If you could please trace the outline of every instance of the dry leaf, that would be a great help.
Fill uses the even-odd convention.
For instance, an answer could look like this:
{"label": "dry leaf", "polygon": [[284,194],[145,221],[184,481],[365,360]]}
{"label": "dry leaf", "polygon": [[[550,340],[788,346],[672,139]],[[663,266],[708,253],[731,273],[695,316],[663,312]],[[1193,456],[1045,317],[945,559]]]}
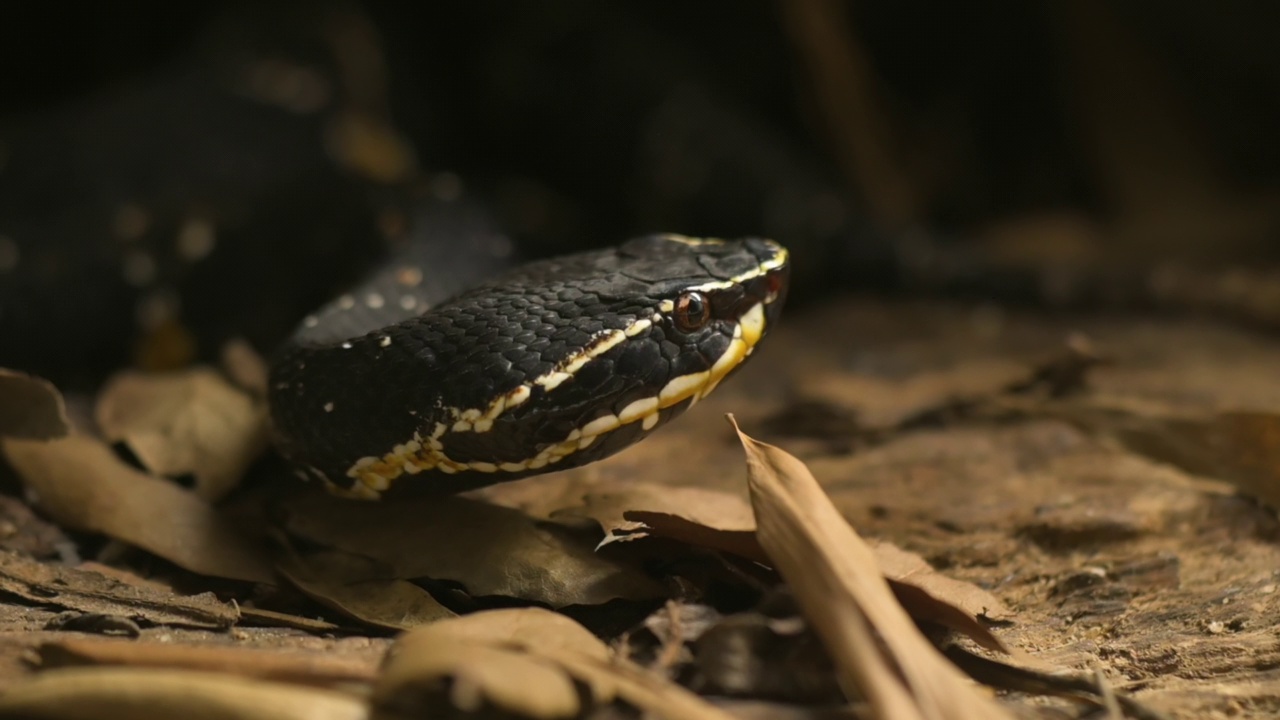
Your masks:
{"label": "dry leaf", "polygon": [[937,572],[922,557],[886,542],[878,542],[872,548],[882,572],[886,576],[897,599],[912,618],[918,621],[929,621],[961,632],[988,649],[1008,653],[1010,649],[975,618],[981,616],[994,620],[1007,619],[1011,614],[1003,602],[992,594],[971,583],[960,581]]}
{"label": "dry leaf", "polygon": [[389,567],[393,578],[448,580],[460,583],[473,596],[509,596],[542,603],[555,607],[577,604],[600,604],[618,598],[638,600],[663,596],[663,588],[639,570],[594,553],[591,543],[552,523],[536,520],[518,511],[460,497],[411,497],[388,504],[345,501],[317,494],[296,498],[287,505],[287,531],[314,543],[373,559]]}
{"label": "dry leaf", "polygon": [[199,368],[181,372],[161,374],[120,373],[109,382],[98,398],[96,417],[99,428],[108,441],[124,443],[151,473],[167,477],[194,476],[196,493],[207,499],[218,499],[235,487],[249,466],[267,447],[267,417],[264,405],[231,385],[212,369]]}
{"label": "dry leaf", "polygon": [[241,535],[217,510],[197,496],[169,482],[143,474],[123,464],[105,444],[81,435],[48,442],[4,440],[2,447],[12,466],[36,498],[37,504],[56,521],[64,526],[107,535],[146,550],[198,574],[262,583],[274,583],[272,570],[258,547]]}
{"label": "dry leaf", "polygon": [[250,680],[215,673],[147,668],[74,668],[42,673],[31,680],[14,685],[0,697],[0,717],[58,720],[136,720],[140,718],[182,718],[190,720],[364,720],[369,716],[365,704],[353,696],[332,691]]}
{"label": "dry leaf", "polygon": [[588,493],[584,498],[580,507],[568,508],[553,515],[587,516],[598,522],[606,534],[601,546],[614,542],[638,539],[651,535],[671,538],[693,545],[723,550],[748,557],[760,554],[754,542],[754,521],[749,504],[741,497],[721,491],[689,486],[668,486],[637,482],[617,491]]}
{"label": "dry leaf", "polygon": [[597,706],[618,698],[656,716],[674,720],[729,720],[730,716],[680,686],[623,660],[611,659],[608,647],[573,620],[539,608],[482,612],[411,631],[396,640],[373,696],[378,707],[422,714],[424,708],[439,707],[447,693],[451,705],[468,712],[491,706],[525,717],[545,719],[577,717],[584,709],[574,681],[588,687]]}
{"label": "dry leaf", "polygon": [[[565,514],[588,516],[597,521],[607,533],[603,543],[654,536],[730,553],[765,564],[770,564],[756,537],[755,521],[749,504],[737,495],[701,488],[638,484],[621,491],[588,494],[580,507],[564,510]],[[883,542],[872,547],[878,563],[898,599],[916,620],[927,621],[961,632],[988,649],[1008,652],[1007,647],[976,618],[981,616],[996,620],[1007,618],[1011,614],[998,598],[973,584],[951,578],[938,573],[917,555]]]}
{"label": "dry leaf", "polygon": [[358,660],[351,657],[312,652],[261,650],[256,648],[217,646],[196,646],[166,642],[143,642],[96,638],[69,638],[62,641],[41,644],[38,652],[42,669],[88,665],[118,665],[180,670],[200,670],[285,683],[312,685],[323,687],[345,683],[370,683],[378,673],[375,660]]}
{"label": "dry leaf", "polygon": [[227,646],[177,644],[170,642],[151,642],[84,637],[67,639],[43,644],[38,648],[41,669],[91,665],[125,666],[143,668],[199,670],[259,679],[318,686],[328,686],[352,682],[372,682],[377,675],[376,661],[370,659],[362,660],[340,655],[301,651],[286,651]]}
{"label": "dry leaf", "polygon": [[429,629],[417,630],[402,636],[398,642],[414,637],[436,637],[446,635],[489,644],[506,645],[535,650],[557,648],[600,659],[610,658],[610,651],[602,641],[572,618],[540,608],[517,608],[477,612],[436,625]]}
{"label": "dry leaf", "polygon": [[897,720],[959,718],[989,720],[1009,716],[992,700],[982,695],[922,636],[884,581],[872,550],[845,521],[802,462],[779,449],[756,441],[738,431],[747,459],[748,483],[757,520],[760,543],[795,595],[796,602],[829,651],[848,695],[866,698],[875,716]]}
{"label": "dry leaf", "polygon": [[167,589],[154,587],[150,584],[132,584],[92,571],[40,563],[16,554],[0,552],[0,594],[21,599],[32,605],[49,606],[86,613],[136,618],[155,625],[174,625],[220,629],[232,626],[240,618],[236,608],[218,600],[210,593],[192,596],[180,596]]}
{"label": "dry leaf", "polygon": [[407,715],[432,716],[441,708],[451,706],[465,713],[476,713],[489,706],[518,716],[549,720],[577,717],[582,709],[578,692],[571,678],[552,662],[497,643],[489,644],[447,632],[431,632],[437,627],[446,627],[448,622],[402,636],[393,648],[373,697],[377,707]]}
{"label": "dry leaf", "polygon": [[536,608],[482,612],[411,631],[399,637],[389,654],[374,693],[374,703],[383,709],[393,709],[407,714],[428,714],[425,709],[445,702],[465,712],[474,712],[488,704],[521,716],[542,719],[577,717],[582,711],[579,694],[570,676],[555,663],[539,656],[542,651],[557,647],[589,657],[608,657],[608,648],[590,632],[567,617]]}
{"label": "dry leaf", "polygon": [[63,398],[53,384],[41,378],[0,368],[0,437],[34,440],[46,440],[65,436],[71,430]]}
{"label": "dry leaf", "polygon": [[269,370],[267,362],[253,347],[249,342],[241,338],[236,338],[225,343],[220,353],[220,366],[235,386],[257,398],[267,397]]}
{"label": "dry leaf", "polygon": [[[439,709],[450,706],[466,714],[480,714],[489,707],[521,717],[551,720],[578,717],[582,709],[578,693],[571,678],[553,663],[536,657],[444,636],[407,652],[405,658],[412,658],[412,682],[389,669],[389,673],[400,682],[395,686],[381,685],[375,700],[378,706],[408,716],[427,716],[451,714]],[[405,667],[408,661],[402,661],[394,667]]]}
{"label": "dry leaf", "polygon": [[405,630],[456,616],[425,590],[405,580],[387,576],[387,571],[369,559],[336,551],[312,553],[305,557],[290,557],[280,562],[276,568],[300,591],[320,603],[368,625],[391,630]]}

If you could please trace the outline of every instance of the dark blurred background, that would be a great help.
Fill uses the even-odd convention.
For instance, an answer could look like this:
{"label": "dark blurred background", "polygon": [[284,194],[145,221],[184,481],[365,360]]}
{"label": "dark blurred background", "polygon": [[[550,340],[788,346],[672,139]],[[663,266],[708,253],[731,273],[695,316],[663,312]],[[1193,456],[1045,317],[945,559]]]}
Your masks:
{"label": "dark blurred background", "polygon": [[0,26],[0,364],[85,383],[125,363],[163,369],[213,355],[229,337],[245,337],[265,352],[303,315],[397,247],[428,231],[439,207],[462,202],[484,206],[525,257],[607,244],[647,231],[776,237],[794,250],[798,306],[841,292],[932,295],[1060,309],[1190,312],[1279,327],[1280,300],[1280,3],[1238,0],[1215,3],[1079,0],[880,3],[832,0],[616,1],[250,4],[139,2],[10,4]]}

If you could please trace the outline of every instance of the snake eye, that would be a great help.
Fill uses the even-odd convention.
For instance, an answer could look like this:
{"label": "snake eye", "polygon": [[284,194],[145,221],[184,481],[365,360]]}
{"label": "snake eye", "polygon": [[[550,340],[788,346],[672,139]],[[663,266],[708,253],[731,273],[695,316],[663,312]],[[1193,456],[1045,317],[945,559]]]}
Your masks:
{"label": "snake eye", "polygon": [[711,311],[710,304],[705,296],[701,292],[692,291],[681,294],[676,300],[674,312],[675,325],[682,331],[689,332],[702,328],[710,319]]}

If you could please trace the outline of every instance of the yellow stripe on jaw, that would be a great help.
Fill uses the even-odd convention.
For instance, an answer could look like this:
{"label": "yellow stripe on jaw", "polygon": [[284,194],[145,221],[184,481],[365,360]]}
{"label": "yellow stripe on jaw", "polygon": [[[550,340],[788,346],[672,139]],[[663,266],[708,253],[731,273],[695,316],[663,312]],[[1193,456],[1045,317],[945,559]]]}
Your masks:
{"label": "yellow stripe on jaw", "polygon": [[[661,411],[688,399],[693,403],[707,396],[727,374],[747,357],[763,335],[765,320],[763,303],[758,303],[745,313],[735,327],[734,336],[726,350],[709,370],[676,377],[667,383],[657,397],[634,401],[617,414],[604,415],[589,422],[581,430],[581,435],[574,449],[584,448],[598,437],[640,420],[645,431],[657,426]],[[551,447],[560,448],[574,443],[571,439]],[[550,460],[556,463],[561,455]]]}
{"label": "yellow stripe on jaw", "polygon": [[[520,462],[495,464],[483,461],[459,462],[448,458],[439,439],[447,431],[457,431],[463,425],[476,432],[486,432],[500,413],[527,400],[530,393],[528,386],[523,385],[501,397],[483,412],[473,409],[457,412],[458,419],[451,428],[439,423],[430,437],[424,438],[418,436],[381,457],[365,457],[356,461],[345,474],[358,481],[352,489],[337,491],[346,496],[365,499],[377,499],[400,476],[434,469],[450,474],[467,470],[489,473],[502,472],[514,473],[540,469],[591,445],[598,437],[635,422],[641,422],[644,430],[651,430],[657,425],[662,411],[689,399],[691,405],[709,394],[725,376],[747,358],[764,334],[766,323],[763,303],[757,303],[739,318],[728,347],[709,370],[674,377],[654,397],[633,401],[619,412],[594,419],[579,430],[575,429],[566,438],[543,449],[536,457]],[[612,335],[592,346],[594,357],[606,351],[595,349],[606,343],[610,349],[622,340],[613,341]],[[612,331],[626,339],[628,331]],[[636,323],[651,323],[646,319]]]}
{"label": "yellow stripe on jaw", "polygon": [[531,385],[540,385],[548,392],[553,390],[565,381],[570,379],[586,364],[626,340],[632,327],[641,323],[649,323],[648,319],[635,322],[625,330],[612,330],[601,334],[580,351],[561,362],[551,371],[533,380]]}
{"label": "yellow stripe on jaw", "polygon": [[540,386],[547,392],[552,391],[571,378],[588,363],[626,340],[650,329],[654,323],[661,320],[660,314],[649,318],[636,319],[622,330],[609,330],[599,334],[583,349],[558,363],[555,368],[499,397],[484,410],[478,409],[454,410],[454,422],[450,429],[454,432],[487,432],[492,429],[493,421],[506,410],[517,406],[530,398],[534,386]]}

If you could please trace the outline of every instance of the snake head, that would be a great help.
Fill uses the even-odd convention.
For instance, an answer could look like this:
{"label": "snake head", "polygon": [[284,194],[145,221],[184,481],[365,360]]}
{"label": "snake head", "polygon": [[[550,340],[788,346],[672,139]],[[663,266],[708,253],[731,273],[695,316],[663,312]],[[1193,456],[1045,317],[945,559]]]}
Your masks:
{"label": "snake head", "polygon": [[[337,371],[332,358],[368,358],[371,368],[362,394],[345,390],[343,402],[329,400],[328,411],[311,419],[335,423],[326,443],[311,442],[309,465],[354,496],[376,497],[393,488],[454,491],[590,463],[630,446],[704,398],[749,357],[777,319],[788,290],[788,251],[773,241],[761,239],[725,240],[656,235],[632,240],[617,247],[531,263],[469,290],[421,315],[329,348],[307,348],[305,363],[312,375],[303,385],[316,404],[340,390],[320,387],[320,376]],[[344,406],[364,423],[346,422],[338,432],[336,413]]]}

